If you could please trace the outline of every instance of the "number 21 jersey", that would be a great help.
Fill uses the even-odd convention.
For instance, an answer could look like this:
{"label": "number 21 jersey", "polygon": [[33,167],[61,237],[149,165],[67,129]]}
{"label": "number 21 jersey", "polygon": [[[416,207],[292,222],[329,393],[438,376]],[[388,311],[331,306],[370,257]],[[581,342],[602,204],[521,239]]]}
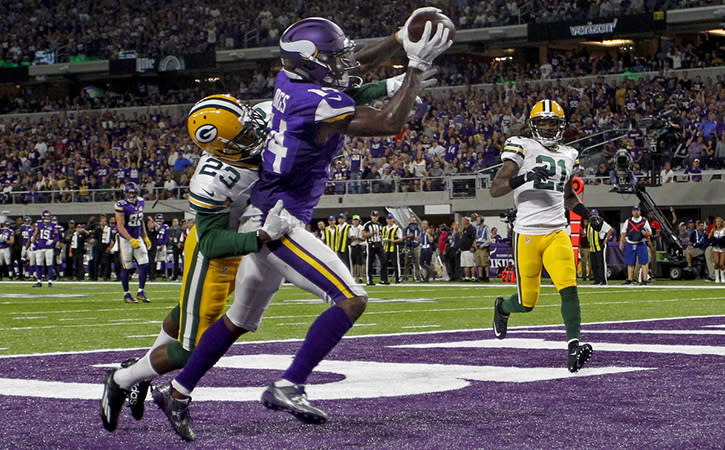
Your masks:
{"label": "number 21 jersey", "polygon": [[514,225],[514,231],[521,234],[542,235],[566,228],[567,223],[565,215],[564,198],[564,187],[571,176],[577,160],[578,153],[574,148],[562,145],[558,145],[551,150],[545,147],[537,141],[529,138],[519,137],[510,137],[505,143],[501,157],[503,161],[510,160],[520,166],[517,175],[525,174],[537,166],[543,166],[547,168],[549,177],[547,181],[540,182],[532,181],[525,183],[514,190],[514,200],[517,211],[516,219]]}

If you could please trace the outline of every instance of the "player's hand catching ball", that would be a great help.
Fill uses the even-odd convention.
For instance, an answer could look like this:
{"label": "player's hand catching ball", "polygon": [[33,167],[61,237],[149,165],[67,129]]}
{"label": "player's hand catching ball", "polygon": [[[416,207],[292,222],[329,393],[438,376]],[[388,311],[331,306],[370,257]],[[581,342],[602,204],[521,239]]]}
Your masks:
{"label": "player's hand catching ball", "polygon": [[415,42],[411,41],[407,35],[403,42],[403,46],[409,61],[408,67],[414,68],[424,72],[431,67],[433,60],[441,54],[451,46],[453,41],[449,39],[450,29],[439,22],[436,27],[435,33],[433,35],[433,23],[428,20],[425,25],[421,38]]}
{"label": "player's hand catching ball", "polygon": [[408,40],[408,29],[410,25],[413,21],[415,17],[421,14],[428,13],[440,13],[443,11],[441,9],[434,7],[421,7],[413,11],[407,19],[404,25],[395,33],[395,37],[398,42],[402,43],[406,40]]}

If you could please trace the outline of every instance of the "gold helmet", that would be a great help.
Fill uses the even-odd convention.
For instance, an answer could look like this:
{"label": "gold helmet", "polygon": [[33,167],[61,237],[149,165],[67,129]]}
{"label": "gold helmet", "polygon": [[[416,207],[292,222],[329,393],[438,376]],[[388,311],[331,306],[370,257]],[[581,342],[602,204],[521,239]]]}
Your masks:
{"label": "gold helmet", "polygon": [[[547,147],[553,147],[561,141],[566,125],[566,120],[563,108],[555,101],[546,99],[538,101],[531,110],[529,118],[529,123],[534,139]],[[538,124],[543,121],[555,121],[556,127],[547,133],[540,130]]]}
{"label": "gold helmet", "polygon": [[218,94],[209,96],[196,103],[190,111],[187,120],[187,129],[193,142],[206,152],[228,161],[240,161],[258,155],[261,151],[267,133],[265,117],[257,109],[253,109],[231,96]]}

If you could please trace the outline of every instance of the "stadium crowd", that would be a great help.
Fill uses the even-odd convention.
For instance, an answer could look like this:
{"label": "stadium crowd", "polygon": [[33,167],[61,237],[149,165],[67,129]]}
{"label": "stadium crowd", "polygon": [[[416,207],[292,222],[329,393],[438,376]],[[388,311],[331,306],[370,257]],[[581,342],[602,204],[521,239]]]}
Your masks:
{"label": "stadium crowd", "polygon": [[[629,129],[627,138],[603,148],[601,165],[582,168],[597,182],[609,183],[615,151],[620,147],[629,149],[635,164],[635,175],[643,177],[650,164],[649,140],[636,121],[664,110],[678,111],[672,120],[681,130],[685,152],[664,154],[666,180],[680,181],[679,175],[690,175],[687,180],[700,181],[699,170],[724,167],[725,161],[725,125],[723,121],[725,86],[721,75],[715,79],[661,70],[657,75],[607,82],[601,77],[593,81],[573,81],[565,86],[556,80],[539,83],[522,82],[494,86],[489,90],[472,87],[443,97],[424,96],[407,128],[395,138],[350,138],[331,171],[328,194],[376,192],[444,190],[443,177],[476,173],[498,162],[500,150],[506,137],[524,131],[529,107],[542,97],[556,99],[565,107],[569,123],[564,138],[569,141],[609,129]],[[127,181],[137,182],[148,199],[182,198],[199,155],[185,133],[183,109],[174,116],[150,113],[125,118],[113,111],[52,115],[36,123],[0,118],[0,202],[33,202],[106,201]],[[22,199],[11,199],[11,193],[28,190]],[[93,189],[104,189],[106,193],[93,193]]]}
{"label": "stadium crowd", "polygon": [[[660,50],[648,52],[643,50],[635,52],[623,49],[612,51],[591,51],[586,47],[568,50],[551,49],[547,62],[541,65],[531,63],[525,55],[498,58],[464,55],[442,56],[436,63],[439,68],[439,86],[455,86],[543,79],[573,78],[583,76],[652,71],[720,66],[725,60],[722,49],[724,38],[704,35],[695,41],[683,41],[680,45],[664,40]],[[270,96],[274,85],[276,60],[270,61],[260,61],[254,70],[220,73],[218,81],[210,82],[199,79],[180,81],[178,86],[164,88],[164,92],[145,85],[141,93],[127,88],[122,92],[116,92],[110,87],[89,85],[64,97],[51,99],[39,86],[27,86],[22,88],[16,98],[0,97],[0,112],[46,112],[168,104],[192,103],[198,99],[221,91],[230,93],[241,99],[257,99]],[[389,66],[364,75],[365,79],[371,81],[381,80],[395,75],[401,70]]]}
{"label": "stadium crowd", "polygon": [[[36,53],[49,49],[55,52],[55,62],[67,62],[74,58],[116,59],[130,52],[139,56],[152,58],[218,49],[273,45],[287,26],[302,17],[323,16],[335,21],[353,38],[383,37],[402,24],[410,11],[431,2],[351,0],[343,3],[330,0],[314,2],[272,0],[268,1],[255,0],[232,4],[206,0],[191,4],[176,0],[166,1],[161,9],[156,1],[144,0],[130,4],[112,1],[68,0],[55,1],[41,0],[13,0],[4,4],[4,13],[0,19],[0,29],[6,30],[0,40],[0,59],[6,64],[31,63],[36,60]],[[490,2],[471,2],[464,0],[441,0],[434,3],[445,11],[460,29],[508,25],[520,23],[587,19],[720,3],[715,0],[609,0],[587,1],[498,0]]]}

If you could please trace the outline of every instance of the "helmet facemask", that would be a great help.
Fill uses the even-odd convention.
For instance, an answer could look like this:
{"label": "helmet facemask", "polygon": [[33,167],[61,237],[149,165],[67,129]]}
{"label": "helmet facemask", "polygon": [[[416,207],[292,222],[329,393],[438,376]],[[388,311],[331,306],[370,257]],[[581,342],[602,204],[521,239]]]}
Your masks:
{"label": "helmet facemask", "polygon": [[566,124],[565,119],[553,113],[548,114],[544,113],[537,117],[530,119],[530,126],[534,139],[536,140],[546,147],[552,147],[556,145],[561,141]]}
{"label": "helmet facemask", "polygon": [[266,138],[267,134],[267,125],[262,114],[246,105],[244,107],[244,114],[238,119],[242,127],[236,136],[226,142],[225,146],[222,151],[226,155],[228,159],[235,161],[242,161],[254,157],[260,153],[262,149],[262,145]]}

